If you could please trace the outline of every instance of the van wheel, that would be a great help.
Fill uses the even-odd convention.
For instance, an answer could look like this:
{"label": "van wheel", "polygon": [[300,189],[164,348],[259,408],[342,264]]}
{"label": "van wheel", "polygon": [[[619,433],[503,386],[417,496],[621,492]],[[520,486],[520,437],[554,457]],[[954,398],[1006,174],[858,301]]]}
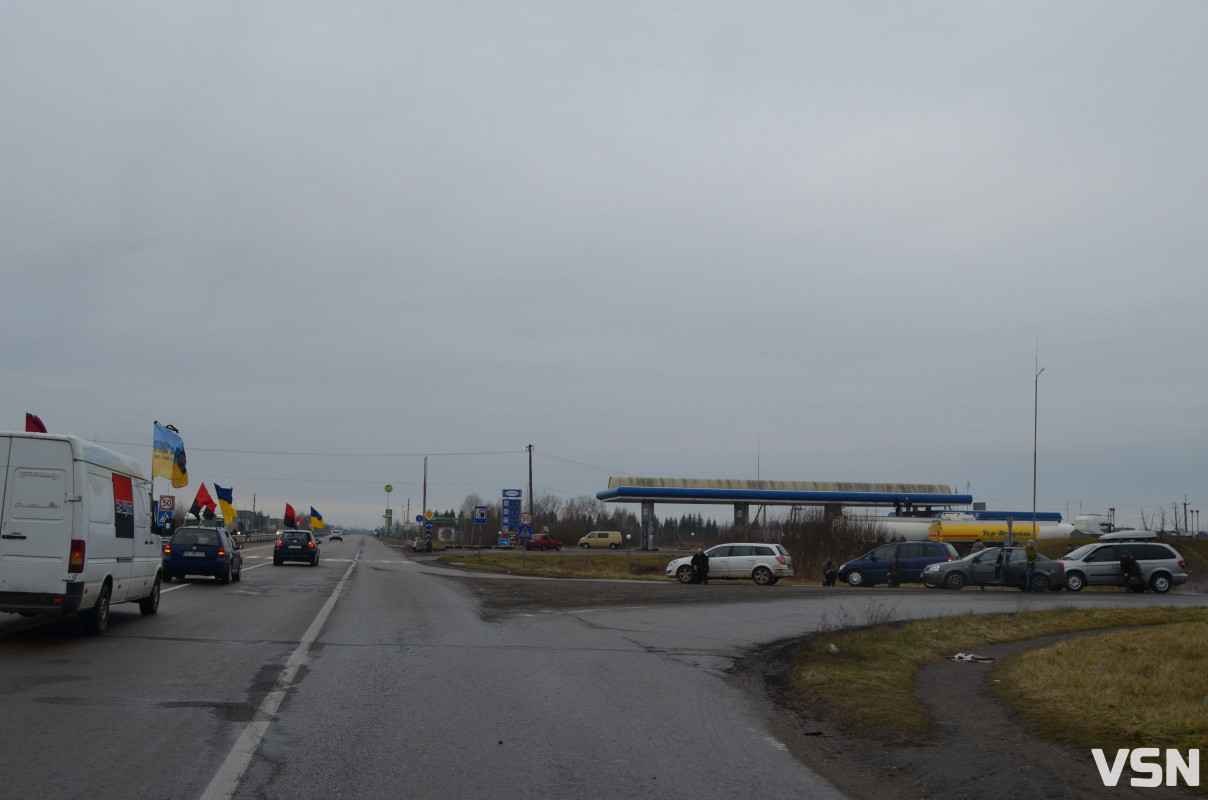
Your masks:
{"label": "van wheel", "polygon": [[83,614],[82,620],[85,632],[90,635],[100,635],[106,630],[108,621],[111,591],[107,583],[101,589],[96,602],[94,606]]}
{"label": "van wheel", "polygon": [[1071,592],[1079,592],[1085,587],[1085,579],[1080,572],[1070,572],[1066,574],[1066,589]]}
{"label": "van wheel", "polygon": [[756,585],[765,586],[770,585],[774,582],[772,573],[767,567],[759,567],[753,572],[752,577]]}
{"label": "van wheel", "polygon": [[846,579],[849,585],[854,587],[858,587],[864,584],[864,578],[863,573],[859,570],[852,570],[848,575]]}
{"label": "van wheel", "polygon": [[618,545],[614,543],[613,543],[609,545],[610,549],[614,550],[618,549]]}
{"label": "van wheel", "polygon": [[590,545],[587,543],[582,543],[578,546],[583,549],[590,549]]}
{"label": "van wheel", "polygon": [[1161,594],[1169,591],[1171,587],[1171,580],[1170,576],[1163,574],[1155,574],[1151,579],[1149,587],[1153,592]]}
{"label": "van wheel", "polygon": [[146,597],[138,601],[140,611],[142,615],[147,616],[156,614],[158,609],[161,590],[161,583],[159,578],[157,577],[153,586],[152,592]]}

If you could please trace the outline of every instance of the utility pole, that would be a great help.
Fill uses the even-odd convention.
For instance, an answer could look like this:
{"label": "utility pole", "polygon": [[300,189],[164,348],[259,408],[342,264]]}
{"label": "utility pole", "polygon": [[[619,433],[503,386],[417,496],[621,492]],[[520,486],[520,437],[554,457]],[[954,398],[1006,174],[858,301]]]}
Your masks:
{"label": "utility pole", "polygon": [[[1041,368],[1035,373],[1034,392],[1034,453],[1033,476],[1033,503],[1032,524],[1034,537],[1036,533],[1036,524],[1037,464],[1037,441],[1038,419],[1038,378],[1045,368]],[[1037,346],[1036,366],[1038,366],[1038,344]]]}
{"label": "utility pole", "polygon": [[532,465],[533,445],[529,444],[526,448],[528,452],[528,491],[529,511],[530,519],[533,515],[534,508],[533,497],[533,476]]}
{"label": "utility pole", "polygon": [[1184,508],[1184,533],[1191,531],[1188,523],[1188,505],[1187,496],[1185,493],[1185,499],[1183,504]]}
{"label": "utility pole", "polygon": [[427,471],[428,457],[425,455],[423,465],[423,479],[422,502],[421,513],[426,515],[427,509],[426,494],[427,496]]}

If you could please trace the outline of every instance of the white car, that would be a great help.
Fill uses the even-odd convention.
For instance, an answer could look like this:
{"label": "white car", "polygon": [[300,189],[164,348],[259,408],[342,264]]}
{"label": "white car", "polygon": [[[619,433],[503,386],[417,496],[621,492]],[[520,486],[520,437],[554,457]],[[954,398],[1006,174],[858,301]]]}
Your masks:
{"label": "white car", "polygon": [[338,529],[333,529],[329,536],[329,541],[343,540],[342,530]]}
{"label": "white car", "polygon": [[[759,543],[728,543],[714,546],[704,552],[709,558],[709,579],[752,579],[757,585],[772,585],[783,577],[793,576],[792,560],[786,549],[779,544]],[[674,559],[667,566],[666,575],[683,583],[691,583],[693,579],[691,556]]]}

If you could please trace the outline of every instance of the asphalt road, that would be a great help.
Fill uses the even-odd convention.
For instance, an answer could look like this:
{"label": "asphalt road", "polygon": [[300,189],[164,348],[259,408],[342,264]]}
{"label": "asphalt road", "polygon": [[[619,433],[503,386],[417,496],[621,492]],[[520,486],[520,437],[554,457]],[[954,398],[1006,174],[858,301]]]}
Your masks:
{"label": "asphalt road", "polygon": [[165,586],[159,615],[143,618],[135,605],[114,606],[108,633],[96,639],[79,635],[79,620],[42,621],[0,616],[0,798],[425,798],[673,798],[783,796],[823,798],[843,796],[797,760],[774,733],[770,709],[725,678],[737,659],[753,647],[834,625],[859,624],[887,613],[899,618],[1059,605],[1205,604],[1205,596],[984,592],[887,591],[751,585],[607,584],[564,580],[533,597],[510,577],[450,578],[448,571],[366,537],[350,536],[344,542],[324,543],[322,565],[271,566],[269,545],[248,546],[243,581],[223,587],[202,578]]}

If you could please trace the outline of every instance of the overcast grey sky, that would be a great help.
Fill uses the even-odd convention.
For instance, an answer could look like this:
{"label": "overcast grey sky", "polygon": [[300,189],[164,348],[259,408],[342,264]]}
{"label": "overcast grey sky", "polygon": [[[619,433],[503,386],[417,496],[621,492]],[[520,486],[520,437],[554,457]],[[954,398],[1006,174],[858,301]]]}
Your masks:
{"label": "overcast grey sky", "polygon": [[149,466],[153,419],[179,427],[190,459],[189,501],[201,480],[233,486],[237,507],[314,506],[336,525],[377,525],[390,481],[393,507],[420,508],[423,453],[429,457],[429,507],[455,508],[471,491],[491,500],[527,482],[526,444],[535,445],[535,490],[572,498],[606,489],[609,475],[947,483],[999,508],[1031,508],[1034,370],[1039,346],[1039,509],[1072,514],[1115,507],[1125,524],[1172,503],[1208,501],[1205,362],[1208,231],[1208,4],[1200,2],[530,2],[2,2],[0,6],[0,235],[3,428],[22,429],[25,411],[39,414],[51,430],[111,442]]}

